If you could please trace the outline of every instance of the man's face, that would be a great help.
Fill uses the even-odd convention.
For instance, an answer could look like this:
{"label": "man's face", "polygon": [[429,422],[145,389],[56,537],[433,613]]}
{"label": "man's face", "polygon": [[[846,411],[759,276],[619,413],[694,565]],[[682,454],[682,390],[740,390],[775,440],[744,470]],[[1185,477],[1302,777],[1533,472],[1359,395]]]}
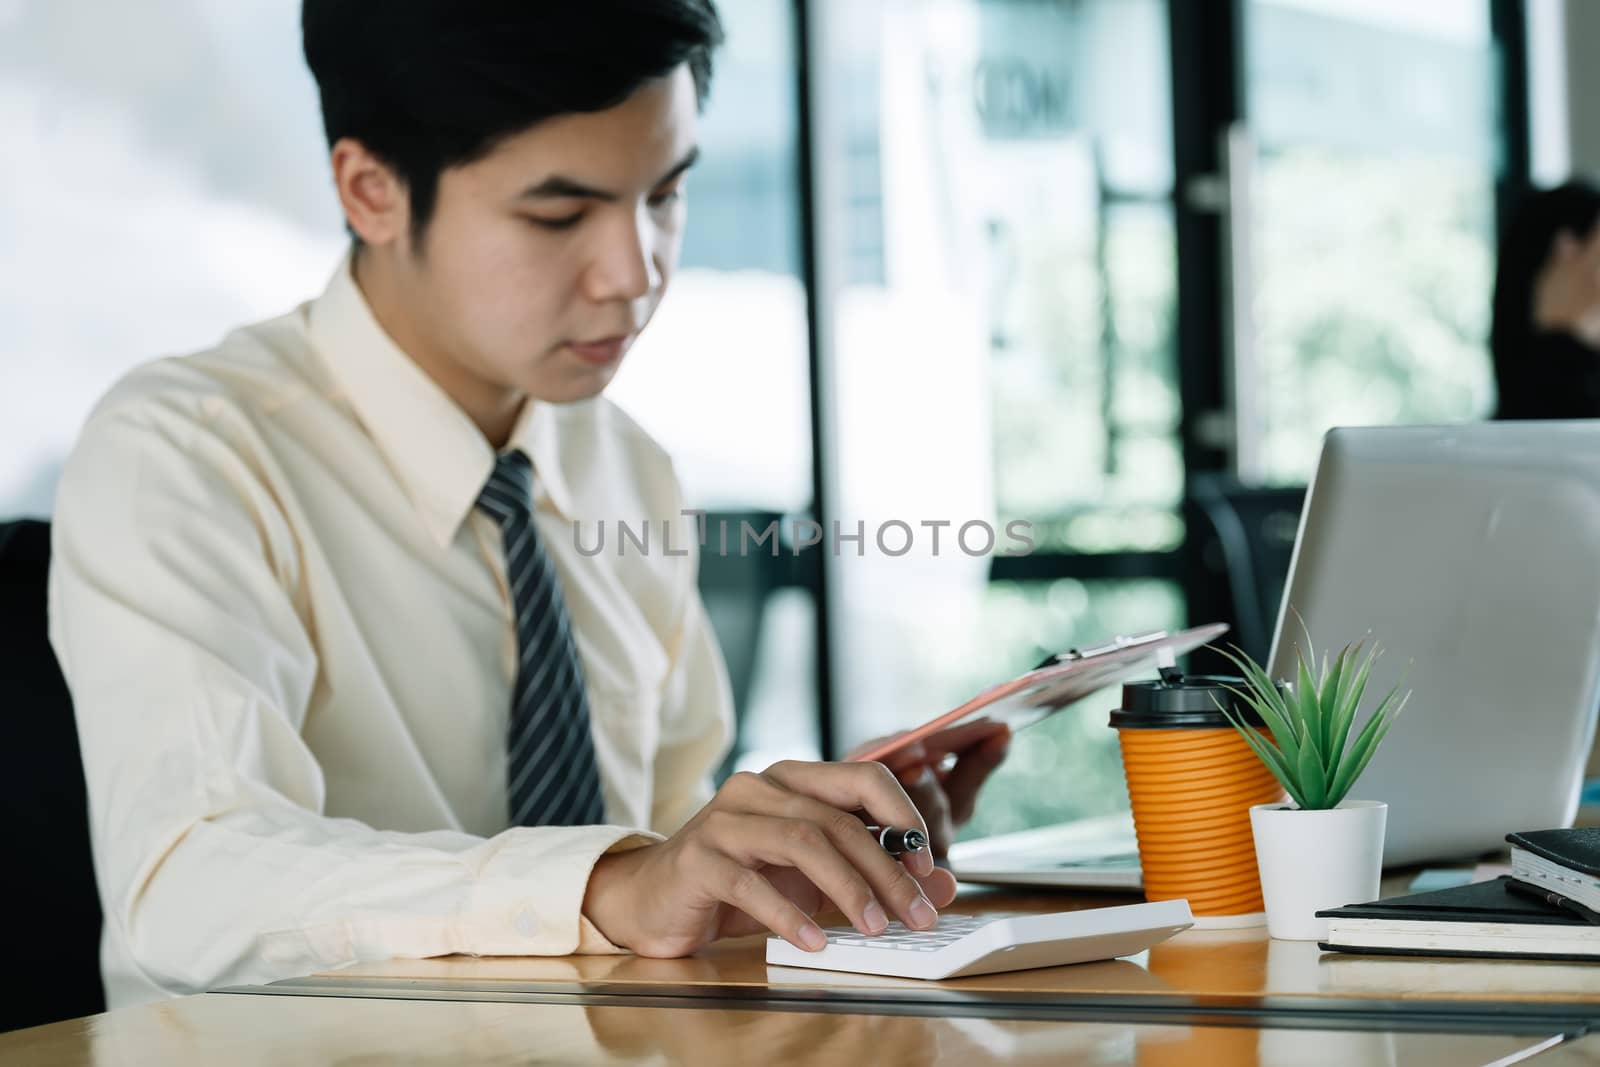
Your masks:
{"label": "man's face", "polygon": [[695,155],[698,102],[687,66],[675,73],[642,88],[609,111],[552,118],[504,141],[483,159],[441,173],[435,213],[428,223],[421,249],[402,254],[399,270],[412,327],[433,360],[449,364],[447,373],[488,391],[511,389],[553,403],[594,397],[611,381],[627,348],[653,315],[677,262],[685,213],[683,175]]}

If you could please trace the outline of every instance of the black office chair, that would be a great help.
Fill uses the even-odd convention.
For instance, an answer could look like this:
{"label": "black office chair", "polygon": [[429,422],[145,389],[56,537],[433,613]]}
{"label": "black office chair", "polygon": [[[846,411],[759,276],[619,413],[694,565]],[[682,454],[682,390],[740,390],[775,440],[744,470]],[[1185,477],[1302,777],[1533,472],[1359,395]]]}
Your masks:
{"label": "black office chair", "polygon": [[1190,495],[1204,523],[1196,533],[1206,539],[1201,555],[1207,569],[1225,583],[1232,632],[1224,641],[1236,644],[1261,664],[1268,656],[1291,560],[1306,491],[1304,487],[1246,487],[1230,475],[1198,474],[1191,479]]}
{"label": "black office chair", "polygon": [[102,918],[91,855],[84,778],[70,696],[47,637],[46,581],[50,554],[50,525],[35,519],[0,524],[0,760],[0,819],[6,850],[4,885],[4,947],[6,957],[26,970],[28,978],[0,1000],[0,1032],[105,1011],[105,1002],[99,967],[99,946]]}

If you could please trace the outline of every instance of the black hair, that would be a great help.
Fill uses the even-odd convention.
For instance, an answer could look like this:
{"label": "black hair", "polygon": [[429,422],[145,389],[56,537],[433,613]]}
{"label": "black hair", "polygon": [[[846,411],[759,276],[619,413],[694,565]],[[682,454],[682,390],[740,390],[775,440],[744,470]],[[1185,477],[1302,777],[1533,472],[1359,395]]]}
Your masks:
{"label": "black hair", "polygon": [[330,146],[346,136],[357,140],[395,171],[409,195],[413,237],[420,240],[435,209],[440,172],[484,158],[504,139],[556,115],[600,111],[619,104],[645,84],[688,64],[702,106],[710,89],[712,53],[722,40],[722,25],[712,0],[303,0],[302,29],[305,59],[319,87],[325,132]]}
{"label": "black hair", "polygon": [[1497,417],[1525,416],[1551,404],[1551,383],[1531,357],[1531,342],[1536,332],[1533,320],[1534,291],[1538,276],[1560,233],[1565,231],[1580,239],[1587,237],[1600,217],[1600,190],[1585,182],[1574,180],[1557,188],[1534,192],[1518,206],[1503,234],[1498,251],[1493,297],[1490,346],[1498,395]]}

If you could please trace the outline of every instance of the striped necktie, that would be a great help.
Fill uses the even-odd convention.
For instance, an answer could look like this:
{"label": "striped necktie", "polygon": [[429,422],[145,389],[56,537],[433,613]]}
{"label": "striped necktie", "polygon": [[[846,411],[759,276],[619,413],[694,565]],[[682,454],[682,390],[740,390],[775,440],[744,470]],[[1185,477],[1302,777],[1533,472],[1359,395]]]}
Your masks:
{"label": "striped necktie", "polygon": [[511,589],[518,644],[518,664],[509,721],[507,779],[511,825],[590,825],[604,822],[603,801],[582,671],[559,581],[552,562],[539,540],[532,513],[533,471],[528,457],[518,450],[500,456],[476,504],[500,525],[505,548],[507,581]]}

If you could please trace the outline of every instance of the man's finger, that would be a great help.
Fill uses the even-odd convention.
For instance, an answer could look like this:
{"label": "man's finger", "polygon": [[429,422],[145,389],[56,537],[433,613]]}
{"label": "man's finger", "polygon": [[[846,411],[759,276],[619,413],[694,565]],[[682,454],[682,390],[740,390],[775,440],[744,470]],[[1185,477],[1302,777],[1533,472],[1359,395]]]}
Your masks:
{"label": "man's finger", "polygon": [[935,908],[943,909],[953,902],[957,894],[958,886],[955,876],[946,868],[936,868],[928,875],[918,879],[924,894]]}
{"label": "man's finger", "polygon": [[[831,901],[861,933],[879,935],[891,919],[886,906],[898,914],[906,908],[890,903],[886,888],[901,898],[921,898],[921,888],[879,849],[877,859],[898,871],[906,885],[898,888],[877,884],[885,881],[860,868],[859,855],[850,855],[821,825],[810,819],[729,813],[707,830],[716,846],[747,867],[763,865],[795,869]],[[849,836],[871,839],[857,824]],[[831,817],[837,818],[839,813],[818,804]]]}
{"label": "man's finger", "polygon": [[944,780],[943,787],[949,799],[952,820],[959,826],[971,817],[979,790],[989,776],[1005,759],[1009,750],[1010,734],[996,736],[963,754]]}
{"label": "man's finger", "polygon": [[[926,852],[913,853],[897,859],[884,851],[873,835],[857,820],[822,802],[794,793],[788,809],[788,819],[794,824],[819,830],[856,877],[865,879],[875,897],[890,913],[912,928],[930,927],[937,917],[928,908],[916,876],[930,874],[933,866],[931,858]],[[778,858],[763,854],[762,861],[796,867],[854,920],[852,901],[835,896],[834,884],[845,884],[843,877],[835,872],[832,883],[824,883],[825,872],[821,869],[815,871],[799,858],[799,854],[785,852]],[[790,834],[802,844],[813,847],[816,843],[797,834]]]}
{"label": "man's finger", "polygon": [[826,936],[815,922],[777,889],[758,871],[741,865],[729,857],[714,860],[715,867],[708,872],[718,898],[804,951],[820,951],[826,944]]}
{"label": "man's finger", "polygon": [[927,761],[931,763],[947,753],[960,754],[997,736],[1010,734],[1009,726],[1003,722],[985,719],[939,731],[923,739],[921,744],[927,755]]}
{"label": "man's finger", "polygon": [[[764,774],[771,781],[795,793],[823,803],[844,812],[864,811],[870,821],[878,825],[914,828],[926,834],[927,828],[919,812],[893,774],[884,765],[874,762],[842,763],[811,763],[784,761],[770,767]],[[788,811],[768,811],[769,814],[788,814]]]}
{"label": "man's finger", "polygon": [[903,775],[908,772],[913,772],[928,762],[931,757],[921,742],[914,742],[904,747],[888,754],[878,761],[888,767],[898,775]]}
{"label": "man's finger", "polygon": [[856,760],[859,754],[878,748],[905,735],[909,731],[901,730],[891,734],[879,736],[868,740],[852,748],[842,759],[847,762]]}

